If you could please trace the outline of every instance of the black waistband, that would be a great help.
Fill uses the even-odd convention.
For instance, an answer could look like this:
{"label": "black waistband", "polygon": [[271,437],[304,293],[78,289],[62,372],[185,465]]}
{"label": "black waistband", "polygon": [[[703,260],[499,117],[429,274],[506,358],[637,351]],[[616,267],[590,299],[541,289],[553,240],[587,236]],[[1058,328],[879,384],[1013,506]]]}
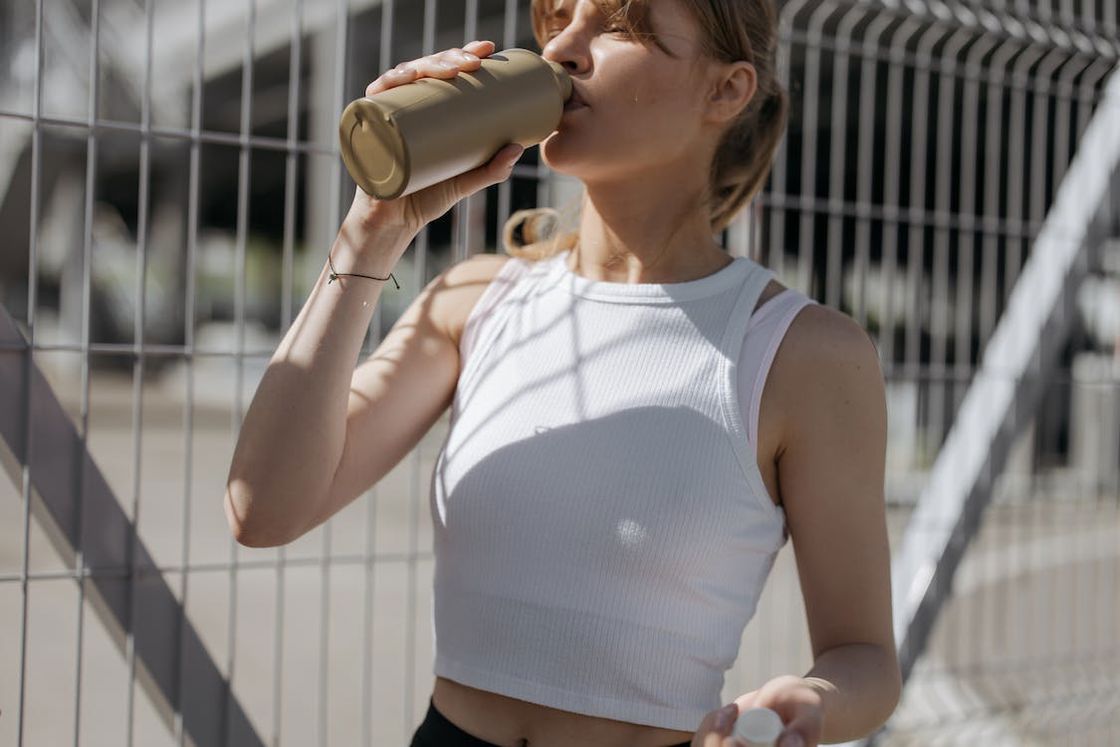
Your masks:
{"label": "black waistband", "polygon": [[409,747],[500,747],[476,737],[463,730],[449,720],[435,708],[434,703],[429,698],[429,706],[424,719],[418,728]]}
{"label": "black waistband", "polygon": [[[425,717],[413,737],[410,747],[499,747],[499,746],[476,737],[463,730],[449,720],[435,708],[434,703],[429,698],[429,706]],[[668,747],[689,747],[690,742],[686,741]]]}

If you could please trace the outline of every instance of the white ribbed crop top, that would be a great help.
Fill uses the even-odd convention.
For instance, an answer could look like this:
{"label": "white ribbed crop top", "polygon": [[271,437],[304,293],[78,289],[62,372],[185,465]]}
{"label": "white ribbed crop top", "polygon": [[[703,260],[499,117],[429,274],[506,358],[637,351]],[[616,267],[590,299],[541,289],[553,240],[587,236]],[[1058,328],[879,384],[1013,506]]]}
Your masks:
{"label": "white ribbed crop top", "polygon": [[706,713],[720,706],[720,694],[777,553],[787,540],[784,512],[769,496],[756,462],[758,409],[765,378],[778,346],[796,312],[815,301],[795,290],[785,290],[751,314],[773,272],[741,256],[706,278],[672,284],[596,282],[570,271],[567,251],[539,262],[510,258],[476,302],[461,336],[461,371],[450,414],[450,426],[433,471],[430,496],[436,561],[433,593],[434,673],[470,686],[567,711],[672,729],[694,731]]}

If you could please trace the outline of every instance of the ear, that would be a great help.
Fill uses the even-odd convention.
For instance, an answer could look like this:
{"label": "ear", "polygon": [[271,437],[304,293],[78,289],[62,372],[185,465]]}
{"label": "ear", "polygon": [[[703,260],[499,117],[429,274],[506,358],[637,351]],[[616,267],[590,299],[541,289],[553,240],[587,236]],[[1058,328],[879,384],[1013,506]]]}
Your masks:
{"label": "ear", "polygon": [[726,64],[716,71],[713,84],[707,102],[707,116],[710,121],[720,124],[733,120],[745,109],[757,91],[757,74],[754,66],[744,60]]}

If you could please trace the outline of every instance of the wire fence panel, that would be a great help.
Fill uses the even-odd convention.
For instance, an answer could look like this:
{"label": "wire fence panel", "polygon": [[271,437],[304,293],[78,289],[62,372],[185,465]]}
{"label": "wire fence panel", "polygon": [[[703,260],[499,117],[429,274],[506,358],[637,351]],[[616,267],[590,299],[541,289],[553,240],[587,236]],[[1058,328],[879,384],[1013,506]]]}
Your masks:
{"label": "wire fence panel", "polygon": [[[447,413],[385,479],[326,523],[282,548],[250,550],[233,541],[220,502],[239,425],[273,351],[310,292],[354,189],[337,156],[337,119],[344,104],[395,63],[477,39],[533,49],[528,0],[17,0],[0,8],[0,318],[0,459],[10,480],[0,480],[0,742],[7,744],[405,744],[426,710],[432,684],[431,582],[434,564],[427,487],[448,426]],[[1101,91],[1120,54],[1120,22],[1114,0],[780,0],[779,75],[791,98],[791,118],[765,189],[721,238],[730,252],[767,263],[785,283],[855,317],[876,341],[886,379],[890,422],[886,494],[891,542],[901,536],[1089,121],[1101,106],[1120,106]],[[1116,589],[1120,542],[1120,242],[1091,248],[1098,259],[1076,298],[1078,314],[1057,367],[1009,458],[901,702],[876,745],[1120,743],[1120,641]],[[550,171],[530,148],[508,181],[475,195],[426,228],[394,271],[402,290],[384,293],[361,352],[369,354],[423,286],[450,265],[478,252],[501,252],[501,228],[514,211],[544,204],[570,210],[580,186]],[[779,674],[803,674],[812,663],[792,546],[780,553],[723,692],[726,701]]]}

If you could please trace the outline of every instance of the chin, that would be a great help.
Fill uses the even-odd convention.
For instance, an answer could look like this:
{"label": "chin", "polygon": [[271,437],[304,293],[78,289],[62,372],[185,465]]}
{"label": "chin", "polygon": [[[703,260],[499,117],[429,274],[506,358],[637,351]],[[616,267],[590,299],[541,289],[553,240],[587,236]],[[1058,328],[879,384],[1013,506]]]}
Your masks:
{"label": "chin", "polygon": [[587,172],[588,159],[576,153],[572,143],[561,133],[553,133],[540,144],[540,158],[542,162],[555,172],[577,178],[585,176]]}

